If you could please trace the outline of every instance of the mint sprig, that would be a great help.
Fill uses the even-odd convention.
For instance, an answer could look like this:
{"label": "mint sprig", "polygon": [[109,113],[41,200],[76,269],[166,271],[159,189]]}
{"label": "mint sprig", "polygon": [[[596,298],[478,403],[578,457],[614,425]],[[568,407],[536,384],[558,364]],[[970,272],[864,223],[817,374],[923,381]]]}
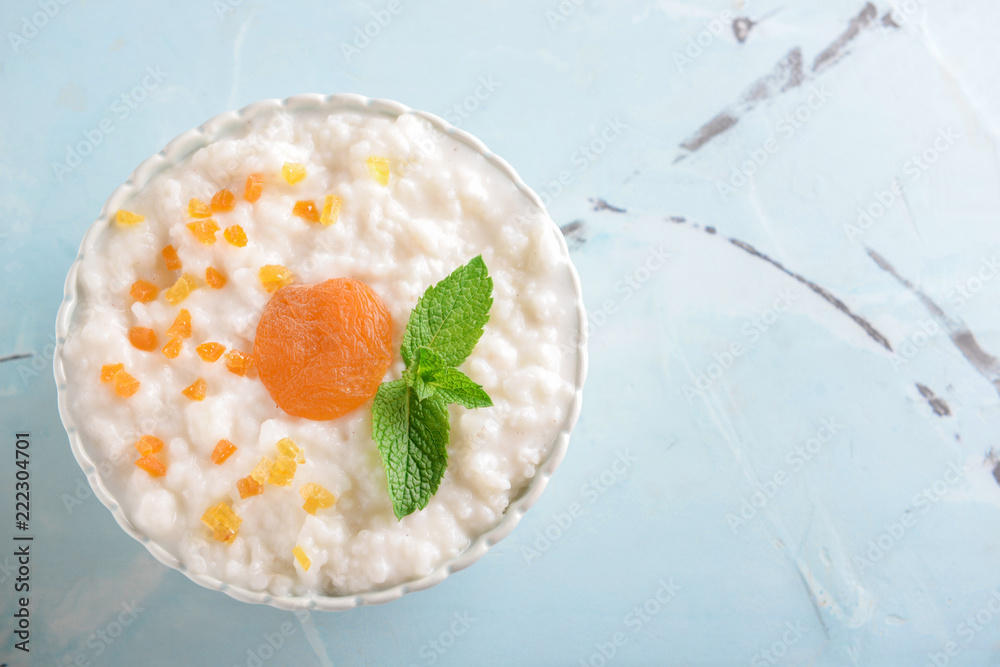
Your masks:
{"label": "mint sprig", "polygon": [[403,338],[400,353],[407,366],[401,379],[382,383],[376,394],[372,409],[373,437],[378,446],[386,472],[389,492],[396,517],[400,519],[426,506],[440,485],[447,463],[447,447],[450,430],[448,404],[455,403],[471,409],[492,406],[492,401],[485,391],[457,368],[469,355],[481,337],[492,305],[493,281],[481,256],[477,256],[425,292],[412,311]]}

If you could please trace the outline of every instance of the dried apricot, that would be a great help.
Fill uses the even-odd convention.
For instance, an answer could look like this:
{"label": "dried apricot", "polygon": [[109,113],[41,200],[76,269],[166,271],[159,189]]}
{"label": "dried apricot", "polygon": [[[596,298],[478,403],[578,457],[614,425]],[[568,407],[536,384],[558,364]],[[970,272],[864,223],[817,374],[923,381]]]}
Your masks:
{"label": "dried apricot", "polygon": [[311,565],[311,561],[300,546],[296,545],[293,549],[293,554],[298,562],[303,571],[308,571]]}
{"label": "dried apricot", "polygon": [[280,288],[290,284],[293,279],[291,272],[287,267],[280,265],[265,265],[259,269],[258,276],[262,285],[269,293],[274,292]]}
{"label": "dried apricot", "polygon": [[128,211],[120,208],[116,213],[116,221],[119,225],[126,226],[133,226],[145,220],[143,215]]}
{"label": "dried apricot", "polygon": [[182,268],[182,264],[177,254],[176,250],[171,244],[162,249],[161,253],[164,259],[167,270],[179,270]]}
{"label": "dried apricot", "polygon": [[155,456],[147,454],[136,460],[135,465],[144,470],[152,477],[163,477],[166,473],[166,466],[158,459]]}
{"label": "dried apricot", "polygon": [[206,395],[206,382],[201,378],[197,378],[196,381],[182,391],[182,394],[191,400],[196,401],[203,401]]}
{"label": "dried apricot", "polygon": [[227,282],[226,277],[220,272],[213,267],[209,266],[206,270],[206,282],[212,289],[221,289]]}
{"label": "dried apricot", "polygon": [[320,214],[312,200],[301,200],[296,202],[293,208],[293,214],[310,222],[317,223],[320,219]]}
{"label": "dried apricot", "polygon": [[250,202],[254,202],[258,200],[262,194],[263,174],[261,173],[255,173],[248,176],[245,187],[243,196],[246,201]]}
{"label": "dried apricot", "polygon": [[193,290],[197,289],[197,282],[194,277],[187,273],[183,273],[172,286],[165,291],[165,297],[168,302],[173,305],[177,305],[186,299]]}
{"label": "dried apricot", "polygon": [[162,450],[165,446],[163,440],[151,435],[143,435],[134,445],[138,452],[143,456],[155,454]]}
{"label": "dried apricot", "polygon": [[257,327],[253,355],[261,380],[278,406],[290,415],[316,420],[334,419],[360,406],[375,394],[392,360],[390,314],[378,295],[365,284],[349,278],[336,278],[319,284],[288,286],[276,292],[267,305]]}
{"label": "dried apricot", "polygon": [[226,366],[229,371],[240,376],[245,376],[249,371],[253,364],[253,357],[235,349],[231,349],[226,355]]}
{"label": "dried apricot", "polygon": [[130,329],[128,336],[129,340],[133,347],[145,351],[151,351],[156,348],[158,341],[155,332],[151,329],[137,326]]}
{"label": "dried apricot", "polygon": [[231,542],[235,536],[243,520],[224,502],[220,502],[219,504],[207,510],[200,520],[213,530],[213,537],[217,540],[226,543]]}
{"label": "dried apricot", "polygon": [[245,247],[247,244],[247,237],[244,231],[240,225],[233,225],[226,228],[223,233],[225,240],[235,247]]}
{"label": "dried apricot", "polygon": [[389,181],[390,173],[389,162],[388,158],[376,156],[371,156],[367,159],[366,163],[370,176],[382,186],[386,186]]}
{"label": "dried apricot", "polygon": [[167,335],[173,337],[178,337],[187,338],[192,336],[192,321],[190,312],[186,309],[182,307],[171,326],[167,331]]}
{"label": "dried apricot", "polygon": [[210,245],[216,242],[216,234],[220,229],[215,220],[210,218],[210,219],[188,223],[187,227],[199,242],[205,245]]}
{"label": "dried apricot", "polygon": [[314,515],[317,509],[332,507],[336,500],[335,496],[322,486],[314,483],[308,483],[300,486],[300,494],[305,501],[303,508],[307,513]]}
{"label": "dried apricot", "polygon": [[183,342],[181,338],[172,336],[162,350],[163,353],[167,358],[174,359],[178,357],[183,346]]}
{"label": "dried apricot", "polygon": [[196,348],[196,352],[202,360],[212,363],[218,360],[226,349],[223,345],[213,342],[208,342],[198,345]]}
{"label": "dried apricot", "polygon": [[214,464],[220,465],[226,461],[237,449],[235,445],[226,439],[221,439],[213,450],[211,455],[211,459]]}
{"label": "dried apricot", "polygon": [[130,295],[137,301],[143,303],[147,303],[155,299],[159,291],[155,285],[145,280],[140,279],[133,283],[130,289]]}
{"label": "dried apricot", "polygon": [[282,167],[282,176],[289,185],[295,185],[303,180],[306,175],[306,169],[304,165],[296,163],[285,162]]}
{"label": "dried apricot", "polygon": [[119,371],[123,370],[125,364],[119,363],[114,364],[107,364],[102,366],[101,373],[101,382],[104,383],[111,382]]}
{"label": "dried apricot", "polygon": [[212,211],[210,207],[198,198],[190,198],[188,206],[188,213],[190,217],[199,218],[208,218],[212,216]]}
{"label": "dried apricot", "polygon": [[232,192],[227,189],[224,189],[216,192],[211,201],[211,208],[213,212],[225,212],[232,211],[235,206],[235,197]]}
{"label": "dried apricot", "polygon": [[241,499],[260,494],[263,489],[263,485],[259,483],[251,476],[239,479],[237,482],[237,489],[240,495]]}
{"label": "dried apricot", "polygon": [[115,393],[122,398],[127,398],[133,395],[138,391],[140,384],[138,380],[122,369],[117,372],[114,376]]}
{"label": "dried apricot", "polygon": [[326,195],[322,212],[320,216],[320,223],[327,226],[336,223],[342,206],[342,199],[334,195]]}

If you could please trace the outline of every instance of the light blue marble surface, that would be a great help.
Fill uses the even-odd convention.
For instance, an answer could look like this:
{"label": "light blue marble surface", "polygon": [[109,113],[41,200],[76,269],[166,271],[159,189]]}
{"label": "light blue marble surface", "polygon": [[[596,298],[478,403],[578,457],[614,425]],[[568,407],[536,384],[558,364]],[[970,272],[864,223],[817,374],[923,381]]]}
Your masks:
{"label": "light blue marble surface", "polygon": [[[1000,490],[994,475],[1000,418],[1000,266],[998,4],[989,0],[915,0],[888,2],[601,0],[448,2],[400,0],[375,38],[352,54],[342,47],[391,3],[191,2],[117,4],[74,0],[7,0],[0,15],[0,267],[0,356],[31,354],[0,363],[0,517],[0,660],[10,665],[818,665],[996,665],[1000,660]],[[540,501],[482,561],[434,588],[383,606],[304,618],[208,592],[161,565],[122,531],[89,492],[57,416],[51,366],[53,322],[80,239],[106,199],[138,163],[175,136],[224,110],[302,92],[358,92],[438,113],[480,137],[541,193],[568,234],[592,319],[591,366],[582,415],[565,461]],[[31,655],[13,650],[13,434],[32,433]],[[732,24],[738,16],[755,21],[741,43]]]}

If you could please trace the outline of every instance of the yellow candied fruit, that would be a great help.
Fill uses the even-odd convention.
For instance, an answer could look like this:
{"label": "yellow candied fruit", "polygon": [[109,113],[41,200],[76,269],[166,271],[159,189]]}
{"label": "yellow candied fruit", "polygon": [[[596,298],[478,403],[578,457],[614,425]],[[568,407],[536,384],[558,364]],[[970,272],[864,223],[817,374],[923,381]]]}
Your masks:
{"label": "yellow candied fruit", "polygon": [[299,545],[293,548],[293,554],[301,567],[304,571],[308,571],[311,565],[311,561]]}
{"label": "yellow candied fruit", "polygon": [[279,453],[293,459],[300,464],[305,462],[304,455],[301,449],[289,438],[283,438],[276,443],[276,448],[278,449]]}
{"label": "yellow candied fruit", "polygon": [[145,351],[152,351],[157,347],[158,341],[155,332],[151,329],[144,327],[140,327],[136,326],[131,328],[128,333],[128,337],[131,345],[137,349]]}
{"label": "yellow candied fruit", "polygon": [[211,208],[203,201],[197,198],[190,198],[188,206],[188,213],[190,217],[197,218],[210,218],[212,214]]}
{"label": "yellow candied fruit", "polygon": [[334,195],[326,195],[321,215],[319,221],[322,224],[328,226],[337,222],[342,205],[342,199]]}
{"label": "yellow candied fruit", "polygon": [[266,482],[269,474],[274,464],[268,457],[264,456],[251,472],[249,478],[256,482],[258,484],[263,486]]}
{"label": "yellow candied fruit", "polygon": [[253,364],[252,356],[231,348],[226,354],[226,366],[229,371],[240,376],[245,376],[249,371]]}
{"label": "yellow candied fruit", "polygon": [[225,240],[235,247],[245,247],[247,244],[247,237],[244,231],[240,225],[233,225],[226,228],[223,233]]}
{"label": "yellow candied fruit", "polygon": [[216,192],[211,201],[211,209],[215,212],[225,212],[232,211],[235,206],[235,197],[232,192],[227,189],[224,189]]}
{"label": "yellow candied fruit", "polygon": [[290,486],[296,470],[296,463],[294,459],[283,455],[278,457],[274,464],[270,470],[267,480],[269,484],[277,486]]}
{"label": "yellow candied fruit", "polygon": [[177,254],[176,250],[171,244],[162,249],[161,253],[164,259],[167,270],[179,270],[182,268],[182,264]]}
{"label": "yellow candied fruit", "polygon": [[181,338],[177,337],[171,337],[163,348],[162,351],[167,358],[174,359],[180,354],[183,346],[183,342]]}
{"label": "yellow candied fruit", "polygon": [[320,485],[313,483],[308,483],[300,486],[300,494],[305,501],[303,509],[310,514],[314,515],[317,509],[332,507],[336,501],[336,497],[326,489]]}
{"label": "yellow candied fruit", "polygon": [[388,158],[376,156],[371,156],[367,159],[366,163],[370,176],[382,186],[386,186],[389,181],[390,174]]}
{"label": "yellow candied fruit", "polygon": [[187,273],[183,273],[174,284],[164,292],[166,300],[172,305],[177,305],[186,299],[193,290],[197,289],[197,282],[195,278]]}
{"label": "yellow candied fruit", "polygon": [[280,265],[265,265],[259,269],[258,275],[261,283],[268,293],[272,293],[281,288],[291,283],[293,279],[291,272],[287,267]]}
{"label": "yellow candied fruit", "polygon": [[139,279],[133,283],[130,289],[130,295],[138,302],[143,303],[147,303],[155,299],[158,294],[159,290],[155,285],[145,280]]}
{"label": "yellow candied fruit", "polygon": [[143,435],[134,445],[138,452],[143,456],[155,454],[162,450],[166,444],[160,439],[151,435]]}
{"label": "yellow candied fruit", "polygon": [[201,378],[197,378],[196,381],[182,391],[182,394],[191,400],[196,401],[201,401],[205,399],[207,389],[205,381]]}
{"label": "yellow candied fruit", "polygon": [[150,453],[141,457],[134,463],[140,468],[146,471],[151,477],[163,477],[166,473],[166,465]]}
{"label": "yellow candied fruit", "polygon": [[211,456],[211,460],[215,465],[220,465],[226,461],[237,449],[235,445],[226,439],[221,439],[213,450]]}
{"label": "yellow candied fruit", "polygon": [[225,346],[214,342],[207,342],[197,346],[196,351],[200,358],[207,362],[214,363],[219,359],[225,350]]}
{"label": "yellow candied fruit", "polygon": [[216,243],[216,233],[221,229],[214,219],[210,219],[188,223],[187,227],[199,242],[205,245],[210,245]]}
{"label": "yellow candied fruit", "polygon": [[298,200],[293,207],[293,215],[304,219],[310,222],[317,223],[320,219],[320,214],[312,200]]}
{"label": "yellow candied fruit", "polygon": [[190,338],[192,334],[192,321],[190,312],[183,307],[179,312],[171,326],[167,332],[167,336],[172,337]]}
{"label": "yellow candied fruit", "polygon": [[144,215],[139,214],[122,209],[119,209],[116,213],[116,221],[119,225],[126,226],[132,226],[144,221]]}
{"label": "yellow candied fruit", "polygon": [[227,278],[220,272],[210,265],[206,270],[206,282],[212,289],[221,289],[227,282]]}
{"label": "yellow candied fruit", "polygon": [[248,476],[237,481],[237,489],[242,499],[260,494],[263,489],[263,485],[257,482],[253,477]]}
{"label": "yellow candied fruit", "polygon": [[135,394],[138,390],[140,385],[139,381],[122,369],[117,372],[114,376],[115,393],[122,398],[127,398]]}
{"label": "yellow candied fruit", "polygon": [[207,510],[201,519],[204,524],[213,530],[213,535],[214,539],[226,543],[231,542],[236,535],[239,527],[242,523],[242,519],[232,511],[229,505],[224,502],[220,502],[219,504]]}
{"label": "yellow candied fruit", "polygon": [[304,165],[296,163],[285,162],[282,167],[282,176],[289,185],[295,185],[303,180],[306,176],[306,169]]}
{"label": "yellow candied fruit", "polygon": [[119,371],[123,370],[125,364],[121,363],[114,364],[107,364],[102,366],[100,382],[104,383],[111,382]]}
{"label": "yellow candied fruit", "polygon": [[246,201],[250,202],[254,202],[258,200],[262,194],[263,174],[261,173],[255,173],[248,176],[245,187],[243,196]]}

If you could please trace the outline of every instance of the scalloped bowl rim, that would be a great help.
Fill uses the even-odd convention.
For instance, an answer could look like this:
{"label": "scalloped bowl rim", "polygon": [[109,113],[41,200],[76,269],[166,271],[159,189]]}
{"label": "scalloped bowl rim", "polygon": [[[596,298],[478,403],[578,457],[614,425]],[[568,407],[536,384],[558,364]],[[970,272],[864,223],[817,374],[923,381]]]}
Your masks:
{"label": "scalloped bowl rim", "polygon": [[74,311],[78,303],[77,276],[82,259],[109,224],[113,212],[158,174],[188,158],[199,149],[230,134],[250,118],[279,111],[313,111],[368,110],[394,117],[409,114],[425,119],[439,130],[471,147],[504,173],[545,214],[565,256],[569,256],[566,241],[538,196],[505,160],[494,154],[477,138],[432,114],[412,109],[395,101],[370,98],[354,94],[302,94],[283,99],[265,99],[215,116],[198,127],[180,134],[158,152],[141,163],[124,183],[111,194],[98,217],[85,234],[77,256],[67,274],[63,299],[56,321],[56,345],[53,368],[57,389],[58,409],[74,455],[96,496],[110,511],[121,528],[140,543],[158,560],[205,588],[221,591],[238,600],[269,605],[286,610],[342,611],[362,605],[382,604],[399,598],[407,593],[427,589],[479,560],[491,547],[509,534],[524,514],[538,499],[567,451],[570,433],[580,414],[583,387],[587,371],[587,323],[579,277],[571,259],[567,264],[575,291],[578,320],[575,392],[560,431],[555,438],[548,454],[522,492],[506,509],[497,525],[476,537],[466,549],[438,566],[425,576],[382,589],[340,596],[318,594],[278,596],[233,585],[204,574],[192,572],[174,556],[130,522],[117,501],[104,484],[69,412],[62,352]]}

